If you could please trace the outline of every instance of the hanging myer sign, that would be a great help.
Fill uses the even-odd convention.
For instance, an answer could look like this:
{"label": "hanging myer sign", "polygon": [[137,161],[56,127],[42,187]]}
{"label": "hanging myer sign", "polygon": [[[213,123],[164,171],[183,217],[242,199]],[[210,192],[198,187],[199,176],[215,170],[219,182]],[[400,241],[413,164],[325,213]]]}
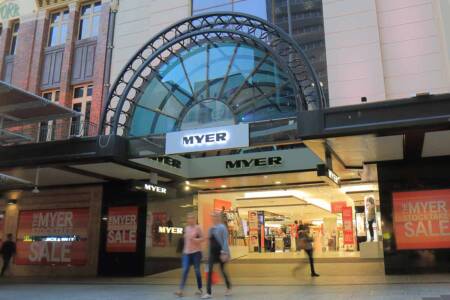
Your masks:
{"label": "hanging myer sign", "polygon": [[317,165],[317,174],[318,176],[323,178],[326,181],[331,184],[339,186],[340,184],[340,177],[330,169],[323,164],[319,165]]}
{"label": "hanging myer sign", "polygon": [[226,169],[250,168],[255,167],[271,167],[278,166],[282,165],[282,157],[278,156],[274,156],[276,157],[270,157],[254,158],[250,159],[230,160],[225,162],[225,165]]}
{"label": "hanging myer sign", "polygon": [[167,189],[163,187],[153,184],[147,183],[149,184],[144,184],[144,189],[147,191],[162,194],[167,194]]}
{"label": "hanging myer sign", "polygon": [[212,128],[208,128],[182,131],[167,133],[166,136],[166,143],[165,154],[174,154],[194,152],[205,151],[219,150],[235,148],[249,147],[249,129],[248,124],[240,124],[238,125],[227,126]]}

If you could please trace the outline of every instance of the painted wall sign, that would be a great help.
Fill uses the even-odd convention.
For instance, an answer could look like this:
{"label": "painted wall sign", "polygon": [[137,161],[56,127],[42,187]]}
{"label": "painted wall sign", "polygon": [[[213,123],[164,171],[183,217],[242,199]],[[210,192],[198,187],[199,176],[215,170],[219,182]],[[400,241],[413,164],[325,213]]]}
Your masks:
{"label": "painted wall sign", "polygon": [[275,157],[265,157],[259,158],[245,159],[233,160],[229,160],[225,162],[225,166],[227,169],[246,168],[258,167],[275,166],[281,166],[283,161],[281,156],[277,156]]}
{"label": "painted wall sign", "polygon": [[6,20],[4,21],[11,19],[16,18],[20,16],[20,12],[19,5],[16,3],[12,1],[5,1],[7,2],[0,3],[0,20]]}
{"label": "painted wall sign", "polygon": [[412,249],[427,249],[450,248],[450,189],[444,189],[440,190],[417,191],[407,192],[393,192],[393,216],[395,237],[397,249],[401,250]]}
{"label": "painted wall sign", "polygon": [[206,151],[226,149],[249,147],[249,129],[248,124],[240,124],[238,125],[226,126],[214,128],[209,128],[172,132],[166,134],[166,154],[188,153],[191,152]]}
{"label": "painted wall sign", "polygon": [[89,208],[74,208],[72,209],[34,210],[26,211],[21,211],[19,217],[17,240],[17,251],[15,263],[19,265],[85,265],[87,262],[87,247],[89,216]]}
{"label": "painted wall sign", "polygon": [[106,252],[114,253],[123,252],[136,252],[137,221],[138,219],[138,206],[128,206],[126,207],[112,207],[108,209],[108,218],[107,235]]}
{"label": "painted wall sign", "polygon": [[154,157],[149,159],[151,159],[158,162],[174,168],[180,169],[182,168],[182,164],[181,161],[171,157],[165,156],[161,157]]}

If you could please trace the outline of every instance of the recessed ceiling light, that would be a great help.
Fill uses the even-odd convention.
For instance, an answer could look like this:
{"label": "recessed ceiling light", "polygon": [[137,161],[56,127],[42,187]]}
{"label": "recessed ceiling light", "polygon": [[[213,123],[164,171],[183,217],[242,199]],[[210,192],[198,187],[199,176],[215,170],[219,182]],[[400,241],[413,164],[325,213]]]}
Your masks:
{"label": "recessed ceiling light", "polygon": [[208,183],[210,181],[207,179],[203,181],[206,183]]}
{"label": "recessed ceiling light", "polygon": [[266,179],[269,177],[266,175],[263,176],[265,180]]}
{"label": "recessed ceiling light", "polygon": [[281,181],[275,181],[275,184],[279,185],[280,183],[281,185]]}
{"label": "recessed ceiling light", "polygon": [[190,186],[185,186],[184,189],[185,191],[189,191],[190,190]]}
{"label": "recessed ceiling light", "polygon": [[187,185],[190,185],[190,182],[189,181],[185,181],[186,186]]}
{"label": "recessed ceiling light", "polygon": [[224,185],[221,185],[221,188],[226,188],[228,186]]}

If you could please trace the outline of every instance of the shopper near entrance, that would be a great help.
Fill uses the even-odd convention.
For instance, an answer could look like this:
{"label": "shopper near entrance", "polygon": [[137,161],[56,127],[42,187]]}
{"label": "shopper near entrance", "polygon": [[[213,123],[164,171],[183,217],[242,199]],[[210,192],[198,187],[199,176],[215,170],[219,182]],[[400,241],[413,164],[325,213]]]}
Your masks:
{"label": "shopper near entrance", "polygon": [[309,226],[304,225],[300,220],[299,222],[300,226],[299,227],[299,246],[300,250],[305,250],[308,256],[310,265],[311,276],[314,277],[319,277],[320,275],[315,272],[314,262],[313,255],[313,246],[312,244],[313,240],[310,235],[309,228]]}
{"label": "shopper near entrance", "polygon": [[3,261],[3,266],[1,272],[1,276],[3,276],[6,270],[9,269],[10,262],[12,257],[16,254],[16,243],[12,240],[14,236],[10,233],[9,233],[6,240],[2,245],[0,251],[2,255]]}
{"label": "shopper near entrance", "polygon": [[179,289],[175,294],[179,297],[183,297],[183,292],[189,271],[191,266],[193,266],[195,272],[197,283],[198,291],[197,289],[196,295],[203,295],[202,286],[202,281],[200,267],[202,256],[202,249],[201,245],[204,239],[202,231],[200,227],[197,223],[197,217],[192,213],[187,214],[187,225],[184,229],[184,234],[183,238],[184,242],[183,248],[182,263],[182,276],[180,284]]}
{"label": "shopper near entrance", "polygon": [[370,241],[374,241],[374,236],[373,223],[374,223],[376,219],[375,206],[375,201],[373,197],[368,197],[367,200],[367,213],[368,227],[370,235]]}
{"label": "shopper near entrance", "polygon": [[230,259],[230,252],[228,244],[228,231],[226,227],[222,221],[222,217],[221,213],[212,213],[212,220],[214,225],[209,229],[208,238],[209,236],[209,252],[208,265],[207,288],[207,293],[202,296],[202,299],[207,299],[212,298],[212,279],[213,267],[215,263],[219,263],[220,267],[227,289],[225,295],[227,296],[231,295],[231,284],[228,276],[225,270],[225,265]]}

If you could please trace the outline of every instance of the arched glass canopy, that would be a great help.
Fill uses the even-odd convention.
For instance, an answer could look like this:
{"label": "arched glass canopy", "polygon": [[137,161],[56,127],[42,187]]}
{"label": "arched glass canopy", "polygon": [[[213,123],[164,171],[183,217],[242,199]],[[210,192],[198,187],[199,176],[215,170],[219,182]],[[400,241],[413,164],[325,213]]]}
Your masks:
{"label": "arched glass canopy", "polygon": [[209,15],[202,15],[183,20],[162,32],[150,41],[131,59],[113,86],[103,118],[102,133],[141,137],[161,134],[178,130],[219,126],[295,117],[298,110],[321,108],[324,102],[323,95],[317,77],[302,51],[290,37],[279,29],[263,20],[256,17],[226,12]]}
{"label": "arched glass canopy", "polygon": [[171,57],[165,64],[161,65],[149,80],[137,102],[133,119],[130,125],[129,135],[136,136],[165,133],[171,131],[205,127],[213,127],[276,118],[293,117],[296,112],[296,102],[295,95],[287,75],[264,49],[259,49],[253,46],[234,41],[215,41],[196,46],[179,52]]}

